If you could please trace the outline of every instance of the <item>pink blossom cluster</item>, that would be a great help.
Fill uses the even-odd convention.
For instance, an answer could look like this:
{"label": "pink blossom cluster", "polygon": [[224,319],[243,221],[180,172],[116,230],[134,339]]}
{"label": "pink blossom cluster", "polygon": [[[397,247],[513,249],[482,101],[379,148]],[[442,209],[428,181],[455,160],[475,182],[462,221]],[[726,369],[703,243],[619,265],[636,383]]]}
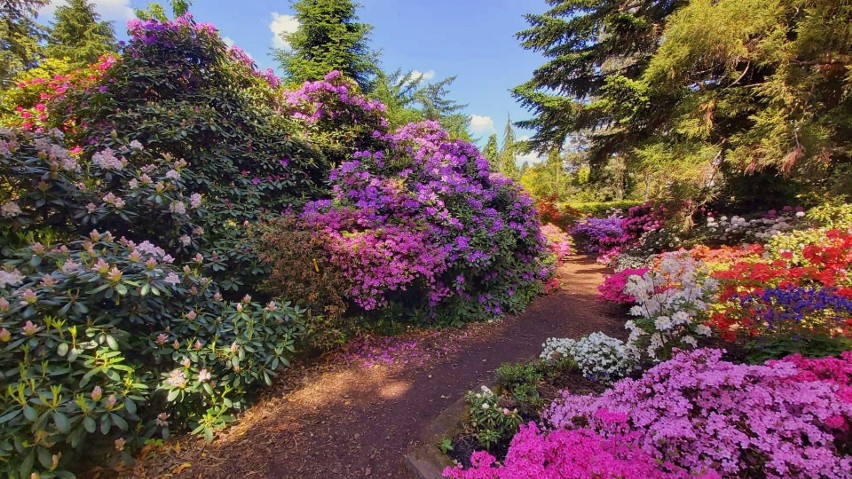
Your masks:
{"label": "pink blossom cluster", "polygon": [[567,233],[557,226],[550,223],[548,223],[542,226],[541,231],[545,236],[548,250],[555,256],[558,263],[564,262],[572,253],[572,247],[571,238]]}
{"label": "pink blossom cluster", "polygon": [[650,269],[646,267],[641,268],[627,268],[609,275],[605,279],[604,283],[599,285],[598,289],[600,293],[598,297],[600,301],[607,301],[622,304],[631,304],[636,302],[636,298],[633,296],[624,292],[624,289],[630,276],[642,276]]}
{"label": "pink blossom cluster", "polygon": [[331,259],[342,269],[353,285],[348,294],[356,304],[366,310],[381,309],[394,297],[404,296],[409,290],[424,291],[430,309],[451,297],[479,306],[486,315],[502,315],[516,294],[538,286],[552,274],[552,269],[539,262],[545,251],[545,242],[532,202],[511,180],[490,173],[487,161],[472,144],[451,139],[436,121],[407,125],[392,134],[376,134],[383,149],[359,151],[331,172],[332,199],[309,203],[301,217],[324,235]]}
{"label": "pink blossom cluster", "polygon": [[613,478],[626,479],[681,479],[694,478],[713,479],[721,477],[712,471],[704,474],[692,475],[671,463],[659,461],[635,445],[636,433],[604,437],[589,428],[569,430],[561,429],[547,433],[540,430],[535,423],[522,426],[511,442],[510,449],[502,465],[497,465],[494,457],[484,451],[475,452],[471,458],[472,468],[465,470],[459,467],[444,469],[444,477],[451,479],[585,479]]}
{"label": "pink blossom cluster", "polygon": [[852,416],[849,386],[851,381],[852,354],[844,354],[843,358],[814,360],[794,357],[761,365],[736,364],[721,360],[721,350],[700,349],[689,352],[680,352],[672,359],[649,370],[638,380],[624,379],[600,397],[573,395],[567,392],[551,406],[545,415],[553,427],[559,429],[590,427],[606,438],[635,433],[635,443],[649,456],[662,461],[668,461],[695,474],[715,469],[725,477],[761,477],[776,478],[807,477],[846,478],[852,467],[852,456],[848,455],[848,429]]}
{"label": "pink blossom cluster", "polygon": [[[377,100],[370,99],[358,93],[353,84],[339,81],[343,76],[339,71],[335,70],[325,75],[323,80],[304,83],[300,89],[285,92],[284,97],[285,102],[292,107],[291,115],[296,118],[304,120],[310,124],[316,123],[326,117],[333,119],[346,114],[338,105],[353,107],[361,113],[371,113],[380,114],[384,112],[386,108],[384,104]],[[387,127],[387,120],[382,117],[381,121],[382,127]]]}

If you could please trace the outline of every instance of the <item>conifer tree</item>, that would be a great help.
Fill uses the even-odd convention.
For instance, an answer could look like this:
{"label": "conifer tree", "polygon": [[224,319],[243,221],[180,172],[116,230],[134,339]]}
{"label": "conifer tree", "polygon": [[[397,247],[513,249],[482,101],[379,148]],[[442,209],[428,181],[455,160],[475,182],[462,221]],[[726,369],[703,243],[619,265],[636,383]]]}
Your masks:
{"label": "conifer tree", "polygon": [[507,177],[515,179],[519,178],[519,171],[516,162],[516,153],[517,151],[516,136],[510,116],[507,114],[507,121],[504,132],[502,148],[499,155],[500,171]]}
{"label": "conifer tree", "polygon": [[48,57],[57,59],[68,58],[72,66],[82,66],[94,63],[104,53],[115,51],[117,46],[111,22],[101,21],[92,4],[87,0],[68,0],[67,5],[61,5],[56,8],[55,20],[47,40],[47,47],[45,52]]}
{"label": "conifer tree", "polygon": [[492,133],[489,138],[483,151],[483,156],[488,159],[492,171],[499,171],[500,167],[499,163],[498,142],[496,133]]}
{"label": "conifer tree", "polygon": [[8,87],[13,76],[36,65],[42,54],[41,42],[45,36],[45,29],[36,22],[38,10],[48,4],[49,0],[0,0],[0,87],[4,88]]}
{"label": "conifer tree", "polygon": [[365,91],[371,90],[372,81],[379,70],[377,66],[377,54],[369,48],[368,41],[372,26],[364,23],[359,23],[356,11],[358,5],[350,0],[299,0],[291,3],[300,27],[295,32],[283,35],[290,48],[277,49],[274,54],[289,79],[295,83],[319,80],[332,70],[337,70],[355,81]]}

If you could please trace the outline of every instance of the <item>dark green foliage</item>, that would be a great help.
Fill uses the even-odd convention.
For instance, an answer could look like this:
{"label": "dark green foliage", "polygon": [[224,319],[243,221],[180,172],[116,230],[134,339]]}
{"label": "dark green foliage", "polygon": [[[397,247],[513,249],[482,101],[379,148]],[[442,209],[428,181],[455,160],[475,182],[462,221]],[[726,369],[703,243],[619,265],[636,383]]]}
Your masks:
{"label": "dark green foliage", "polygon": [[373,78],[378,71],[377,62],[377,54],[369,49],[368,42],[372,26],[358,22],[356,11],[358,5],[350,0],[300,0],[292,2],[292,7],[299,22],[299,26],[296,32],[284,36],[289,48],[276,50],[275,55],[286,75],[293,82],[299,84],[303,82],[320,80],[332,70],[337,70],[356,81],[363,91],[370,91]]}
{"label": "dark green foliage", "polygon": [[117,50],[117,46],[111,22],[99,21],[99,16],[94,10],[94,6],[87,0],[69,0],[68,4],[58,6],[54,16],[56,20],[53,24],[47,39],[46,56],[58,59],[68,58],[71,66],[80,67],[95,63],[101,55]]}
{"label": "dark green foliage", "polygon": [[[530,28],[517,34],[524,48],[540,52],[547,58],[547,62],[535,71],[531,80],[513,89],[514,96],[536,116],[532,120],[518,122],[519,126],[536,130],[529,143],[538,151],[560,148],[570,133],[585,130],[599,130],[589,150],[593,162],[599,163],[611,153],[627,147],[654,131],[655,118],[643,114],[647,99],[632,88],[656,49],[662,32],[661,27],[669,14],[686,2],[682,0],[653,1],[643,0],[632,2],[627,9],[622,3],[608,0],[547,0],[552,8],[542,15],[526,14]],[[607,105],[590,103],[589,99],[603,96],[607,91],[612,101]],[[636,123],[622,121],[625,114],[633,115]]]}
{"label": "dark green foliage", "polygon": [[38,9],[48,4],[49,0],[0,0],[0,88],[8,88],[10,80],[14,75],[36,65],[42,54],[41,42],[45,36],[45,29],[35,22]]}
{"label": "dark green foliage", "polygon": [[86,155],[106,147],[116,147],[137,139],[149,150],[187,160],[192,171],[188,186],[206,197],[201,225],[203,232],[194,246],[209,258],[222,289],[246,292],[266,272],[251,244],[245,241],[247,225],[319,194],[328,166],[320,154],[294,136],[295,126],[290,118],[279,114],[280,103],[274,88],[236,53],[229,51],[217,34],[190,22],[173,22],[161,31],[153,32],[158,41],[145,43],[143,30],[135,36],[97,87],[70,91],[64,99],[51,106],[54,124],[76,123],[79,117],[87,120],[68,133],[72,141],[86,146]]}
{"label": "dark green foliage", "polygon": [[499,171],[499,159],[497,135],[494,133],[489,136],[488,141],[483,151],[483,155],[488,159],[492,171]]}
{"label": "dark green foliage", "polygon": [[852,5],[842,0],[705,0],[635,1],[626,9],[622,3],[603,0],[551,1],[548,13],[527,16],[531,28],[517,34],[525,48],[542,52],[548,62],[535,71],[531,80],[515,89],[514,94],[535,116],[518,124],[536,130],[530,144],[540,152],[561,146],[570,133],[585,132],[590,141],[585,156],[592,169],[591,179],[599,183],[603,177],[616,186],[616,199],[631,189],[645,197],[670,197],[703,201],[716,195],[722,201],[747,194],[753,175],[764,175],[760,180],[790,183],[774,200],[782,202],[794,194],[812,201],[852,192],[850,183],[852,96],[849,69],[852,46],[848,20],[852,14]]}
{"label": "dark green foliage", "polygon": [[498,156],[499,166],[499,171],[509,178],[515,179],[519,179],[519,170],[516,161],[516,156],[519,150],[520,145],[516,143],[516,136],[510,116],[507,114],[507,122],[504,130],[502,146]]}

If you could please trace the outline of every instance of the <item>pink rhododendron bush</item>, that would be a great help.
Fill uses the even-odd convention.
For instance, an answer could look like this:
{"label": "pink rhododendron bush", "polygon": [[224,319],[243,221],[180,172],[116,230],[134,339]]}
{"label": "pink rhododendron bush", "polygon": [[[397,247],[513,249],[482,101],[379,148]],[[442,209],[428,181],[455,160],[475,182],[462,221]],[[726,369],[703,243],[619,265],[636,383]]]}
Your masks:
{"label": "pink rhododendron bush", "polygon": [[[555,266],[531,200],[516,183],[490,171],[488,162],[471,143],[453,139],[434,121],[411,124],[389,133],[381,104],[361,97],[353,82],[332,71],[321,81],[307,83],[286,97],[296,118],[305,123],[306,139],[316,142],[341,162],[330,172],[331,198],[307,203],[301,218],[305,227],[321,237],[329,260],[340,270],[349,284],[346,294],[352,308],[368,317],[446,324],[487,319],[522,310],[531,299],[541,293]],[[559,255],[565,256],[571,248],[564,234],[551,243]],[[340,124],[341,118],[361,117],[363,122]],[[273,273],[286,276],[286,270]]]}
{"label": "pink rhododendron bush", "polygon": [[543,281],[551,275],[552,267],[541,262],[546,253],[545,241],[531,201],[513,182],[489,171],[488,163],[471,143],[450,139],[435,121],[406,126],[395,133],[381,136],[387,146],[383,150],[358,152],[331,172],[333,198],[307,204],[303,219],[327,238],[327,252],[353,283],[348,295],[364,311],[382,310],[394,305],[410,310],[425,309],[440,322],[453,323],[487,318],[521,310],[542,288]]}
{"label": "pink rhododendron bush", "polygon": [[463,479],[498,478],[696,477],[845,478],[852,469],[852,353],[846,352],[839,358],[806,359],[798,355],[758,365],[737,364],[722,360],[720,350],[703,349],[681,353],[645,372],[641,379],[623,379],[600,396],[574,395],[567,391],[545,413],[549,427],[545,432],[530,424],[515,436],[503,465],[497,465],[488,453],[477,453],[470,469],[448,468],[444,477]]}

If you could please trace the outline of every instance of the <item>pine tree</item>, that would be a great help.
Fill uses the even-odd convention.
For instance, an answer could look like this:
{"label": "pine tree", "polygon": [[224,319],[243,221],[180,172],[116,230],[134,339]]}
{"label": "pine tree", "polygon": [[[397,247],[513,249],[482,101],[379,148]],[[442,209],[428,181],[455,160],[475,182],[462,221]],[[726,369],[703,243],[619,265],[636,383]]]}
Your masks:
{"label": "pine tree", "polygon": [[[644,71],[652,54],[657,50],[665,20],[687,0],[635,0],[628,2],[605,0],[546,0],[552,8],[544,14],[526,14],[530,28],[517,34],[523,48],[541,52],[549,61],[534,71],[532,79],[514,89],[512,95],[535,115],[531,120],[518,122],[519,126],[535,130],[529,144],[535,150],[544,152],[561,145],[571,133],[583,130],[597,130],[589,150],[590,163],[604,163],[612,152],[632,146],[655,131],[659,120],[645,108],[649,100],[634,83]],[[605,103],[594,101],[604,95],[613,100]]]}
{"label": "pine tree", "polygon": [[483,156],[488,159],[492,171],[500,171],[498,147],[498,142],[496,133],[492,133],[489,138],[485,147],[483,151]]}
{"label": "pine tree", "polygon": [[321,79],[331,70],[338,70],[355,81],[365,91],[371,90],[371,82],[379,70],[377,66],[377,54],[368,47],[368,39],[373,26],[358,22],[356,11],[358,5],[349,0],[299,0],[291,4],[300,25],[295,32],[284,35],[284,40],[289,44],[289,48],[275,50],[275,56],[286,74],[292,82],[299,83]]}
{"label": "pine tree", "polygon": [[68,4],[57,7],[55,15],[56,21],[53,25],[47,40],[47,47],[45,52],[48,57],[57,59],[68,58],[73,66],[84,66],[94,63],[104,53],[115,51],[117,46],[111,22],[99,21],[99,15],[95,12],[94,7],[88,0],[68,0]]}
{"label": "pine tree", "polygon": [[504,131],[502,148],[499,155],[500,172],[510,178],[517,179],[519,175],[518,167],[516,163],[516,155],[517,149],[516,140],[516,136],[510,116],[507,114],[507,121]]}
{"label": "pine tree", "polygon": [[9,87],[11,79],[15,74],[35,66],[42,55],[42,48],[40,44],[45,36],[45,29],[36,23],[38,10],[48,4],[49,0],[0,0],[0,85],[4,88]]}

